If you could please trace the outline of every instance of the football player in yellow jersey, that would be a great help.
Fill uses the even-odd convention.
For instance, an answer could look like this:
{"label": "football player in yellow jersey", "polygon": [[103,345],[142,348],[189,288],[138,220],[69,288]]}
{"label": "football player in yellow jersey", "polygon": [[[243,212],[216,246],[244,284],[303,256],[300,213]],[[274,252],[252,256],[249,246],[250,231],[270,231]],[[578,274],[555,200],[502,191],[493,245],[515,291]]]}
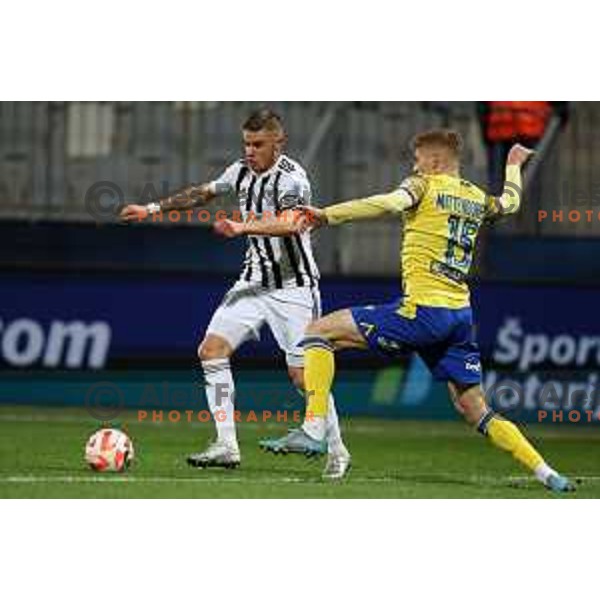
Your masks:
{"label": "football player in yellow jersey", "polygon": [[329,395],[335,372],[334,352],[347,348],[371,349],[384,355],[394,357],[416,352],[422,357],[436,379],[446,381],[454,405],[467,421],[496,446],[509,453],[549,489],[559,492],[573,491],[574,485],[550,467],[514,424],[497,415],[487,406],[481,384],[481,367],[479,351],[474,335],[469,290],[466,279],[472,263],[477,235],[485,218],[492,215],[517,213],[521,202],[521,169],[533,152],[519,144],[513,147],[507,159],[505,190],[500,198],[491,197],[475,185],[459,177],[462,142],[459,134],[450,130],[432,130],[415,138],[415,172],[392,193],[342,203],[323,209],[308,208],[308,219],[316,226],[332,226],[349,222],[390,216],[394,218],[405,217],[405,229],[402,253],[402,271],[403,293],[398,301],[386,305],[353,308],[333,313],[309,325],[303,345],[305,354],[305,384],[308,398],[307,417],[302,428],[291,432],[284,438],[262,442],[262,448],[275,453],[318,454],[322,452]]}

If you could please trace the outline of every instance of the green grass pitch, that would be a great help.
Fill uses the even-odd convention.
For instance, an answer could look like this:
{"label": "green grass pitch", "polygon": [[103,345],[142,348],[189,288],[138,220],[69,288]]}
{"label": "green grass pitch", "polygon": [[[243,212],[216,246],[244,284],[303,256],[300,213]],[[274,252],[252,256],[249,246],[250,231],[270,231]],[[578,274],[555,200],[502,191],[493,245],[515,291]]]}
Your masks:
{"label": "green grass pitch", "polygon": [[[0,498],[551,498],[555,496],[545,490],[501,452],[495,449],[461,423],[385,421],[359,418],[344,419],[344,431],[353,456],[353,468],[347,480],[335,484],[319,480],[324,460],[307,460],[300,456],[279,457],[263,454],[256,445],[259,439],[284,433],[283,426],[242,423],[239,428],[243,464],[237,471],[195,471],[185,464],[185,454],[202,449],[212,436],[212,426],[208,424],[137,423],[135,412],[124,415],[120,422],[126,423],[136,449],[136,461],[126,474],[95,474],[83,463],[83,448],[87,437],[100,425],[82,410],[2,406],[0,410]],[[568,496],[576,498],[600,498],[599,430],[594,427],[538,426],[528,428],[528,434],[551,463],[565,473],[581,480],[578,492]]]}

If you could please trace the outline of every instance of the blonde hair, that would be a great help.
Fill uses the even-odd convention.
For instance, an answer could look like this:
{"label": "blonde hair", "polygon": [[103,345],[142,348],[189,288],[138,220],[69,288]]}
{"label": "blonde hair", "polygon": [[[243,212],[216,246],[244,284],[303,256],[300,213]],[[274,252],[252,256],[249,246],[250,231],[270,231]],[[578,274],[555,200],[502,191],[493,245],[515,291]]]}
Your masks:
{"label": "blonde hair", "polygon": [[459,159],[463,149],[463,143],[462,136],[457,131],[449,129],[434,129],[418,134],[413,140],[412,144],[414,149],[431,148],[442,148],[448,151],[454,158]]}

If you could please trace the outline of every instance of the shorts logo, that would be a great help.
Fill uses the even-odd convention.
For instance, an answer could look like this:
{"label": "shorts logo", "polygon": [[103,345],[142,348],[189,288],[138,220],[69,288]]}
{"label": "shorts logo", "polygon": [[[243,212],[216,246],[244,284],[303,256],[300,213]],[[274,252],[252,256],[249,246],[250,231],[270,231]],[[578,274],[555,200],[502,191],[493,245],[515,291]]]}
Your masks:
{"label": "shorts logo", "polygon": [[399,351],[402,349],[402,345],[392,340],[387,339],[383,337],[378,337],[377,342],[380,348],[389,351]]}
{"label": "shorts logo", "polygon": [[465,365],[465,369],[468,371],[477,373],[481,373],[481,366],[480,362],[475,363],[473,362],[466,362]]}
{"label": "shorts logo", "polygon": [[412,349],[408,346],[401,342],[380,336],[376,337],[376,342],[379,348],[384,352],[395,356],[400,355],[404,355],[410,353]]}
{"label": "shorts logo", "polygon": [[375,330],[376,329],[376,325],[370,323],[362,322],[359,325],[364,329],[364,333],[366,337],[370,337]]}

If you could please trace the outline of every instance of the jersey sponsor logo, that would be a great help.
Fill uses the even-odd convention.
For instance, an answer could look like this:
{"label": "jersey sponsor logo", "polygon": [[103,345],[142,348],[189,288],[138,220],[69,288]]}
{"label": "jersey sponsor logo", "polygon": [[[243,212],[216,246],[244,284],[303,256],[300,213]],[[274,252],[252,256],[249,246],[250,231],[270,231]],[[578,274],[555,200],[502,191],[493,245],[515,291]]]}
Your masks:
{"label": "jersey sponsor logo", "polygon": [[466,275],[460,271],[451,267],[450,266],[439,261],[435,261],[435,260],[430,262],[430,269],[431,273],[439,276],[440,275],[460,284],[464,284],[466,281]]}
{"label": "jersey sponsor logo", "polygon": [[36,365],[53,368],[88,368],[99,369],[105,366],[111,340],[111,329],[108,323],[99,321],[88,323],[80,321],[65,322],[57,320],[50,322],[46,328],[36,320],[25,318],[21,318],[8,322],[0,320],[0,361],[14,367],[28,367]]}

